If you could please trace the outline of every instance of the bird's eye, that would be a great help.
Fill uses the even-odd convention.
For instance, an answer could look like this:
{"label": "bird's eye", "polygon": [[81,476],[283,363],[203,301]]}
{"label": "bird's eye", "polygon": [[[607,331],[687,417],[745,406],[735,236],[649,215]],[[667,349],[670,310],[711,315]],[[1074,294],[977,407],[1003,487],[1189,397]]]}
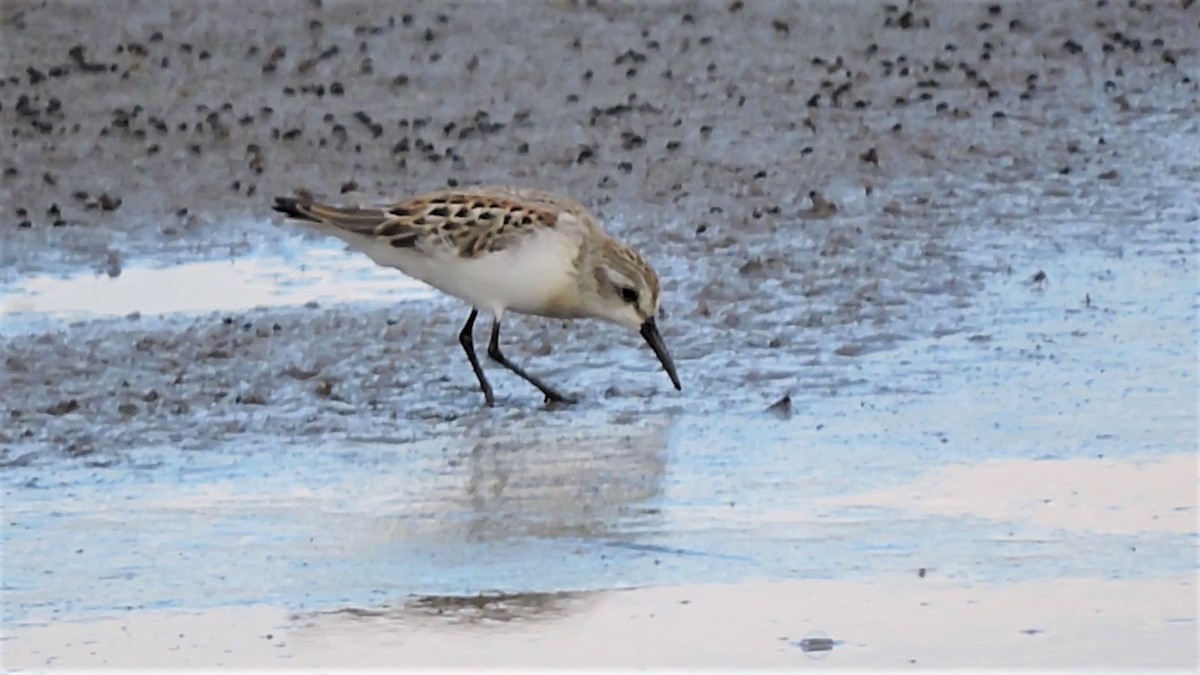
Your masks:
{"label": "bird's eye", "polygon": [[623,287],[620,292],[623,300],[632,304],[637,304],[639,296],[637,290],[631,287]]}

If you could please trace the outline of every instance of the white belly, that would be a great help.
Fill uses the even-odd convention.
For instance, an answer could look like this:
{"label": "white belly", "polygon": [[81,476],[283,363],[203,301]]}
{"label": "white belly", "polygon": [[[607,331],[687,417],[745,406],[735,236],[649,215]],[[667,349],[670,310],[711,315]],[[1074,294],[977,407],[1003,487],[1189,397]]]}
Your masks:
{"label": "white belly", "polygon": [[395,248],[384,242],[346,233],[332,233],[365,253],[379,265],[394,268],[441,291],[464,300],[478,309],[491,312],[498,316],[507,311],[538,315],[550,306],[555,297],[561,298],[565,290],[574,287],[577,277],[574,267],[576,248],[573,242],[550,230],[519,242],[517,247],[483,255],[473,259],[460,258],[447,251],[427,255],[414,249]]}

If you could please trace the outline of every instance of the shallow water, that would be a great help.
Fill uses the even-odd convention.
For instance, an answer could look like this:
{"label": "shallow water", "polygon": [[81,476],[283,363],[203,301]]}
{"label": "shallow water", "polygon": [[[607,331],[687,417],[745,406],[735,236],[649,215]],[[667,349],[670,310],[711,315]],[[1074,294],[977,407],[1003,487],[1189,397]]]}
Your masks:
{"label": "shallow water", "polygon": [[[862,579],[923,569],[941,579],[984,585],[1085,577],[1133,580],[1195,573],[1196,427],[1196,244],[1167,227],[1127,252],[1093,245],[1028,256],[1025,269],[1048,269],[1046,282],[1002,273],[939,335],[825,364],[838,376],[802,376],[791,385],[791,413],[782,417],[743,405],[721,411],[691,395],[659,412],[591,407],[527,417],[474,415],[433,425],[429,432],[284,443],[260,439],[182,453],[171,447],[130,448],[117,463],[58,463],[48,475],[43,461],[10,461],[5,471],[5,615],[20,626],[116,615],[125,610],[277,605],[300,613],[401,606],[411,597],[458,597],[490,592],[547,593],[762,579]],[[1070,479],[1083,471],[1105,488],[1086,491]],[[981,257],[1000,242],[978,241]]]}
{"label": "shallow water", "polygon": [[424,284],[401,275],[383,273],[368,260],[344,253],[344,247],[322,242],[314,244],[295,236],[276,242],[268,249],[227,259],[194,261],[166,266],[128,266],[109,273],[88,273],[72,276],[45,274],[25,276],[0,286],[0,334],[13,334],[52,329],[66,321],[83,321],[114,317],[242,311],[259,308],[354,301],[379,303],[428,298],[435,292]]}

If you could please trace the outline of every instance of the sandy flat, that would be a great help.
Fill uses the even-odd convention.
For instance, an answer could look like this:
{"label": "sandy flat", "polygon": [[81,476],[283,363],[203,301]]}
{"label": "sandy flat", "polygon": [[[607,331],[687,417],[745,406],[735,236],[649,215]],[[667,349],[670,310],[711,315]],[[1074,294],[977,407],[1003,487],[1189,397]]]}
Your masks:
{"label": "sandy flat", "polygon": [[[314,669],[377,668],[698,668],[808,668],[817,665],[868,668],[1009,668],[1177,668],[1196,659],[1194,579],[1175,578],[1130,582],[1064,579],[1051,582],[972,586],[914,576],[865,582],[813,580],[644,589],[542,599],[535,608],[521,607],[519,599],[440,614],[417,607],[367,613],[352,611],[293,616],[278,608],[253,607],[189,613],[133,612],[119,619],[10,631],[4,659],[8,668],[207,668],[212,667]],[[833,641],[830,651],[804,651],[804,639]]]}
{"label": "sandy flat", "polygon": [[928,472],[909,484],[876,491],[830,499],[831,504],[898,507],[918,513],[978,517],[1001,521],[1019,521],[1033,527],[1125,534],[1162,532],[1186,534],[1197,531],[1197,511],[1198,458],[1193,454],[1135,460],[1083,459],[1028,461],[1024,460],[990,460],[975,464],[941,468]]}

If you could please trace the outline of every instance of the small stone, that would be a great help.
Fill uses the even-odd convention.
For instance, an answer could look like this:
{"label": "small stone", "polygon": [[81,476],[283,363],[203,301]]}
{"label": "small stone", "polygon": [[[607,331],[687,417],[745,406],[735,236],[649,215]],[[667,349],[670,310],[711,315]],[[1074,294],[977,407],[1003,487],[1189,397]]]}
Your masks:
{"label": "small stone", "polygon": [[46,409],[45,412],[51,415],[60,416],[74,411],[78,409],[79,405],[76,399],[71,399],[64,401],[62,401]]}
{"label": "small stone", "polygon": [[115,211],[122,205],[122,199],[118,197],[113,197],[106,193],[104,193],[99,198],[98,203],[101,209],[105,211]]}
{"label": "small stone", "polygon": [[793,408],[790,394],[786,394],[766,409],[765,412],[781,419],[789,419],[792,415]]}
{"label": "small stone", "polygon": [[261,394],[252,392],[247,394],[237,396],[235,400],[238,403],[245,405],[266,405],[266,400]]}

